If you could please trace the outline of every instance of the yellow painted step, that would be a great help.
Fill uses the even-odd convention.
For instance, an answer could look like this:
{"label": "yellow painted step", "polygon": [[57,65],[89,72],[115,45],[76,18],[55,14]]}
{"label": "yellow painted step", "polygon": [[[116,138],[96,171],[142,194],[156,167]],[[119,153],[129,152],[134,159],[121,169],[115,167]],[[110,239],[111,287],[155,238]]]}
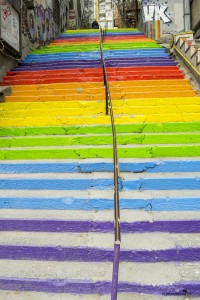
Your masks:
{"label": "yellow painted step", "polygon": [[118,107],[114,107],[114,114],[117,115],[123,114],[130,115],[134,116],[140,114],[166,114],[185,113],[200,113],[200,105],[176,105],[170,105],[172,106],[166,105],[168,106],[134,106]]}
{"label": "yellow painted step", "polygon": [[3,118],[12,118],[37,117],[44,117],[42,116],[49,117],[56,117],[81,116],[98,115],[100,114],[105,115],[105,107],[90,107],[92,108],[87,108],[87,110],[84,109],[86,108],[75,108],[49,109],[44,109],[24,110],[8,111],[4,111],[2,114],[0,111],[0,117]]}
{"label": "yellow painted step", "polygon": [[98,106],[99,107],[105,107],[105,100],[99,100],[95,101],[64,101],[44,102],[8,102],[0,103],[0,112],[3,111],[14,111],[28,109],[42,109],[47,110],[45,109],[66,108],[82,108],[86,109],[92,107]]}
{"label": "yellow painted step", "polygon": [[[110,116],[92,116],[94,117],[88,116],[90,117],[58,117],[54,118],[50,117],[34,118],[17,118],[11,119],[13,118],[0,119],[0,127],[19,127],[24,126],[22,127],[37,126],[59,126],[68,125],[66,126],[75,125],[102,125],[100,124],[110,125]],[[185,122],[200,121],[200,113],[190,113],[184,114],[177,113],[179,114],[158,114],[142,115],[138,115],[133,117],[127,116],[115,117],[115,124],[123,124],[144,123],[156,123],[181,122]]]}
{"label": "yellow painted step", "polygon": [[[59,109],[74,108],[84,108],[87,113],[87,108],[96,107],[101,108],[105,108],[105,100],[100,100],[98,101],[66,101],[44,102],[8,102],[0,103],[0,112],[23,110],[27,109],[32,110],[41,110],[54,109],[61,108]],[[112,100],[113,107],[117,107],[146,106],[156,106],[181,105],[200,105],[200,97],[177,97],[175,98],[153,98],[143,99],[143,98],[127,100]]]}
{"label": "yellow painted step", "polygon": [[[91,107],[86,110],[83,108],[76,108],[58,109],[60,108],[54,109],[40,109],[28,110],[6,111],[0,114],[0,118],[24,118],[29,117],[33,118],[38,117],[43,117],[45,114],[45,117],[66,117],[75,116],[73,117],[81,116],[98,115],[100,114],[105,115],[105,107]],[[118,115],[124,114],[128,116],[144,115],[157,114],[163,114],[196,113],[200,113],[200,105],[180,105],[176,106],[172,105],[170,106],[141,106],[119,107],[114,107],[114,112],[115,116]]]}
{"label": "yellow painted step", "polygon": [[[73,95],[75,94],[67,95],[58,95],[36,96],[6,96],[5,98],[5,102],[30,102],[61,101],[65,101],[96,100],[105,100],[105,92],[100,94]],[[196,91],[186,91],[188,90],[182,91],[172,91],[168,90],[170,91],[150,91],[127,93],[112,93],[111,95],[112,99],[124,99],[145,98],[154,98],[167,97],[165,98],[172,97],[194,97],[197,95]]]}

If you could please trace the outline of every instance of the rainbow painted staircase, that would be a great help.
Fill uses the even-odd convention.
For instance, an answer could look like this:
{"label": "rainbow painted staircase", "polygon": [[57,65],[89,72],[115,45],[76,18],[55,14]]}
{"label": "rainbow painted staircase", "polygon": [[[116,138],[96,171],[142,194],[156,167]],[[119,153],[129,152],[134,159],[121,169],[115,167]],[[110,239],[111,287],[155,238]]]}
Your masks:
{"label": "rainbow painted staircase", "polygon": [[[0,193],[0,299],[5,300],[64,300],[110,300],[114,236],[113,231],[113,184],[112,141],[110,117],[105,115],[105,92],[99,42],[99,30],[79,31],[65,32],[49,46],[35,50],[4,78],[1,85],[12,85],[12,95],[5,98],[5,102],[0,104],[0,160]],[[118,300],[200,299],[200,124],[200,99],[182,72],[163,47],[146,38],[139,30],[107,30],[103,46],[114,109],[120,166],[120,195],[122,240]]]}

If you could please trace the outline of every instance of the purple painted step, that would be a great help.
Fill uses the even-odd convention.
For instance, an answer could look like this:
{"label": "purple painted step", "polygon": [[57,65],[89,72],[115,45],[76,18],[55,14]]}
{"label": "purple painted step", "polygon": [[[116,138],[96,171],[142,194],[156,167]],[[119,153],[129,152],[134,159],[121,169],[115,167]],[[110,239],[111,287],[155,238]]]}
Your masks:
{"label": "purple painted step", "polygon": [[[110,294],[111,286],[111,282],[103,281],[76,281],[60,279],[43,280],[41,279],[31,279],[23,278],[25,279],[8,278],[4,279],[0,277],[0,289],[4,290],[19,291],[29,291],[53,293],[61,293],[84,294],[96,294],[103,295]],[[165,285],[158,285],[154,286],[150,285],[143,285],[135,283],[119,282],[118,291],[128,293],[140,293],[156,295],[171,296],[184,296],[188,295],[195,296],[200,296],[200,286],[199,282],[178,282],[173,284]],[[139,300],[139,294],[138,297]]]}
{"label": "purple painted step", "polygon": [[66,65],[60,66],[61,65],[56,66],[52,66],[30,67],[17,67],[11,70],[14,71],[18,71],[16,72],[25,71],[29,71],[46,70],[58,70],[67,69],[71,69],[94,68],[99,68],[103,65],[99,64],[85,65],[78,65],[74,64],[76,65],[64,66]]}
{"label": "purple painted step", "polygon": [[44,62],[40,62],[36,61],[30,62],[23,61],[18,64],[18,66],[38,66],[47,65],[51,66],[56,65],[64,65],[85,64],[85,65],[90,64],[100,63],[100,60],[86,60],[82,59],[84,60],[76,60],[56,61]]}
{"label": "purple painted step", "polygon": [[[73,64],[75,65],[70,65],[45,66],[41,66],[35,67],[37,66],[31,67],[17,67],[11,70],[14,71],[19,71],[17,72],[24,71],[28,71],[47,70],[53,70],[72,69],[91,68],[100,68],[101,66],[101,64],[83,65],[79,65]],[[135,67],[142,66],[173,66],[177,65],[173,62],[163,63],[133,63],[117,63],[107,62],[106,65],[108,67],[126,67],[137,66]]]}
{"label": "purple painted step", "polygon": [[[28,260],[51,261],[72,261],[95,262],[113,262],[113,249],[101,249],[93,247],[74,247],[38,246],[0,245],[0,259],[19,260]],[[200,262],[200,248],[171,248],[173,249],[159,250],[121,250],[120,261],[135,262],[142,262],[146,263],[155,262]]]}
{"label": "purple painted step", "polygon": [[[14,231],[37,232],[105,232],[114,232],[114,223],[109,221],[105,222],[95,221],[75,221],[53,220],[30,220],[8,219],[0,219],[0,231]],[[134,233],[157,232],[184,233],[200,233],[200,220],[193,220],[189,221],[185,220],[186,221],[162,221],[148,222],[148,221],[128,223],[129,222],[121,222],[121,231],[124,233]]]}

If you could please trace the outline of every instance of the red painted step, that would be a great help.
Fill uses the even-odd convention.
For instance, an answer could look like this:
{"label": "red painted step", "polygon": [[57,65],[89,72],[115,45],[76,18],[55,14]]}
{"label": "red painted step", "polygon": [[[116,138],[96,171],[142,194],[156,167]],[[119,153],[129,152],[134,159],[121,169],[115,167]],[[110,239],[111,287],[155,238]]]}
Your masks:
{"label": "red painted step", "polygon": [[57,83],[76,82],[103,82],[103,76],[95,76],[91,77],[87,76],[87,79],[85,75],[83,76],[75,76],[73,77],[69,76],[69,78],[57,77],[53,76],[52,78],[48,78],[32,79],[13,79],[3,80],[0,85],[2,86],[13,85],[23,85],[42,84]]}

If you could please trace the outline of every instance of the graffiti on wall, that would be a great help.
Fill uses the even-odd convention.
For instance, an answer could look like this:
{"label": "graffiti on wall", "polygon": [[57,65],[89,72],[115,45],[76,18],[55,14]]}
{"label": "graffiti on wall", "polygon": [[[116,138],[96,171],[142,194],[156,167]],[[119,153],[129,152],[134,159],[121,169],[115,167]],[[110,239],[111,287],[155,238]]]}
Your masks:
{"label": "graffiti on wall", "polygon": [[2,1],[0,1],[0,18],[1,22],[0,27],[0,39],[2,39],[5,41],[16,50],[20,52],[20,34],[19,36],[20,28],[20,23],[19,16],[18,12],[14,9],[10,2],[6,0]]}
{"label": "graffiti on wall", "polygon": [[[170,36],[172,32],[178,32],[182,30],[183,16],[183,0],[159,0],[155,1],[151,0],[142,0],[143,23],[143,30],[147,36],[153,39],[158,40],[165,37],[163,35],[169,32],[168,36]],[[178,10],[179,14],[176,13]]]}
{"label": "graffiti on wall", "polygon": [[46,44],[47,43],[58,34],[58,28],[56,28],[56,25],[53,19],[53,14],[51,9],[49,8],[45,9],[42,5],[37,5],[32,9],[27,9],[25,5],[23,7],[23,19],[24,23],[23,30],[24,28],[23,33],[28,36],[31,42],[34,43]]}
{"label": "graffiti on wall", "polygon": [[145,22],[156,20],[161,20],[165,23],[167,23],[172,22],[166,14],[166,10],[167,12],[168,6],[166,5],[146,5],[148,6],[143,6],[144,23]]}
{"label": "graffiti on wall", "polygon": [[38,43],[44,45],[48,43],[58,35],[60,31],[65,30],[67,25],[67,12],[68,10],[66,1],[62,0],[58,0],[58,5],[56,5],[57,10],[55,11],[49,7],[45,8],[42,4],[35,3],[35,7],[32,9],[28,9],[24,3],[23,8],[23,33],[28,36],[32,43]]}

